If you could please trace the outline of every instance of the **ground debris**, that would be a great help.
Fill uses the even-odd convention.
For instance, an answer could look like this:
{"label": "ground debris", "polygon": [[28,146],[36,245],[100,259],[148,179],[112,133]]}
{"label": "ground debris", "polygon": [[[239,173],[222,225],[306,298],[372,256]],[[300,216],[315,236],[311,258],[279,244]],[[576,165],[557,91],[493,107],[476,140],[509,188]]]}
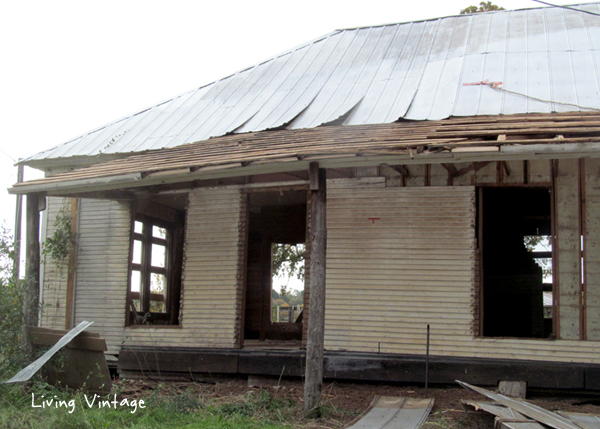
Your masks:
{"label": "ground debris", "polygon": [[[246,379],[232,379],[228,381],[212,384],[200,382],[160,382],[152,380],[116,380],[116,390],[129,397],[144,398],[152,395],[167,398],[176,395],[188,394],[202,399],[203,403],[224,406],[228,404],[238,405],[235,409],[248,409],[244,404],[260,399],[262,393],[268,394],[275,400],[281,400],[289,404],[286,421],[294,428],[303,429],[339,429],[346,428],[354,422],[367,410],[376,396],[401,396],[415,398],[425,398],[425,390],[421,386],[348,383],[337,382],[325,384],[323,388],[323,415],[317,419],[305,419],[303,412],[303,382],[299,379],[282,379],[279,388],[273,387],[260,388],[248,387]],[[481,400],[480,394],[455,386],[429,387],[429,397],[436,399],[431,414],[422,428],[427,429],[435,429],[441,427],[450,429],[481,428],[493,428],[493,419],[490,427],[485,420],[475,419],[462,410],[461,400]],[[546,396],[532,399],[528,401],[546,409],[585,413],[600,414],[600,407],[592,404],[577,405],[583,398],[550,397]]]}

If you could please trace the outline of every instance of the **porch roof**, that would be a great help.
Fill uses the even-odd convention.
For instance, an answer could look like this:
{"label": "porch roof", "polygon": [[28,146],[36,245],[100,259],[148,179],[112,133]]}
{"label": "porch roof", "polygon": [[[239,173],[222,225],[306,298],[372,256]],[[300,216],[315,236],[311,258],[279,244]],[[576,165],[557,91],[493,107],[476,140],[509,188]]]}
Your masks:
{"label": "porch roof", "polygon": [[600,112],[541,114],[455,118],[437,121],[404,121],[387,124],[344,126],[328,126],[309,129],[268,131],[224,136],[177,147],[151,151],[86,167],[44,178],[16,184],[8,192],[19,194],[44,191],[49,195],[67,195],[84,192],[121,189],[277,172],[307,171],[309,162],[316,161],[326,168],[389,164],[434,163],[450,163],[472,160],[530,159],[535,157],[558,158],[565,156],[600,156]]}

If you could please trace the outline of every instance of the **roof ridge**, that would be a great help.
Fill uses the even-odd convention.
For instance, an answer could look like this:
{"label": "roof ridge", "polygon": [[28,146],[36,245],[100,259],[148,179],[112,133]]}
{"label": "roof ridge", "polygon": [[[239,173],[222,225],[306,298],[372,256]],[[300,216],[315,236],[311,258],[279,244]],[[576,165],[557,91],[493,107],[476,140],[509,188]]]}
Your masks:
{"label": "roof ridge", "polygon": [[[432,22],[448,18],[465,17],[473,16],[475,14],[461,14],[449,15],[440,17],[423,19],[409,21],[393,22],[382,24],[343,28],[337,29],[337,31],[356,30],[399,25],[422,22]],[[570,4],[550,6],[549,5],[526,8],[498,10],[494,10],[483,12],[477,12],[477,14],[481,14],[504,13],[521,11],[526,10],[532,10],[550,8],[561,8],[564,6],[570,6],[568,7],[596,4],[600,3],[599,1],[594,1],[590,2],[581,2]]]}

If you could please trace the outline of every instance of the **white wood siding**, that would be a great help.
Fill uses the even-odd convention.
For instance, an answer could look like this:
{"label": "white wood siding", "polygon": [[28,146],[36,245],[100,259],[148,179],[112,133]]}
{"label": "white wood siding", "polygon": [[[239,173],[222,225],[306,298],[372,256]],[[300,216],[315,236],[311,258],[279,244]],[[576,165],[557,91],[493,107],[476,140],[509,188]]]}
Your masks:
{"label": "white wood siding", "polygon": [[580,285],[581,279],[579,213],[578,160],[559,160],[558,165],[558,174],[556,180],[556,196],[557,200],[556,211],[558,230],[557,234],[558,248],[558,261],[560,332],[560,338],[572,340],[580,339]]}
{"label": "white wood siding", "polygon": [[[328,181],[327,220],[328,226],[326,316],[325,349],[370,352],[424,354],[426,346],[426,325],[431,324],[431,355],[600,363],[599,341],[487,338],[476,336],[474,331],[476,303],[474,292],[476,271],[475,256],[475,188],[467,186],[451,187],[383,188],[385,184],[374,179],[365,187],[365,180],[348,180]],[[598,260],[597,237],[593,239],[590,222],[598,222],[597,200],[595,208],[588,207],[588,260]],[[594,274],[598,264],[588,263],[588,287],[596,291],[600,287]],[[597,178],[593,177],[587,183],[589,199],[597,189]],[[599,165],[595,164],[586,173],[597,175]],[[381,218],[373,223],[367,218]]]}
{"label": "white wood siding", "polygon": [[243,258],[244,243],[240,239],[242,204],[241,191],[236,187],[199,189],[190,193],[185,236],[183,291],[180,327],[151,327],[127,328],[127,345],[198,347],[208,347],[221,348],[234,347],[238,344],[241,314],[241,292],[238,286],[240,262]]}
{"label": "white wood siding", "polygon": [[[66,296],[68,267],[68,257],[62,262],[62,269],[58,267],[55,261],[48,257],[43,267],[42,307],[40,326],[47,328],[58,329],[65,329]],[[66,207],[67,212],[70,216],[71,198],[48,197],[47,201],[46,228],[46,236],[41,238],[42,244],[50,237],[54,234],[56,217],[63,206]]]}
{"label": "white wood siding", "polygon": [[433,331],[449,340],[458,336],[473,336],[473,314],[475,239],[475,192],[473,187],[382,188],[374,182],[372,188],[343,186],[340,181],[329,186],[327,200],[327,226],[328,230],[327,269],[326,348],[401,353],[419,353],[424,350],[426,326],[431,323]]}
{"label": "white wood siding", "polygon": [[75,298],[75,324],[85,320],[96,322],[88,330],[98,333],[107,340],[108,354],[117,354],[124,339],[123,332],[125,322],[131,219],[129,204],[105,200],[80,199],[77,264]]}

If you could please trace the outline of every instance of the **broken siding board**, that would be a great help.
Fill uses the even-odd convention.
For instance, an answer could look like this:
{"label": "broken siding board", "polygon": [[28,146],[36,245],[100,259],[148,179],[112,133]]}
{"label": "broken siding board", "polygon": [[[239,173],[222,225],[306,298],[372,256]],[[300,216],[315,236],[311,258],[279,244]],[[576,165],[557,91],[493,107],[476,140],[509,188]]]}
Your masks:
{"label": "broken siding board", "polygon": [[190,192],[186,223],[182,294],[181,323],[179,329],[137,328],[127,330],[127,345],[210,347],[222,348],[237,347],[239,340],[241,305],[241,295],[239,291],[238,266],[239,258],[243,256],[243,243],[239,239],[242,212],[241,190],[237,187],[203,188]]}
{"label": "broken siding board", "polygon": [[[64,329],[65,325],[67,280],[68,272],[67,260],[62,261],[63,266],[61,270],[55,261],[48,257],[44,266],[42,301],[42,311],[41,315],[40,326],[49,328],[60,329]],[[54,234],[56,217],[62,207],[66,207],[70,215],[70,207],[71,199],[65,198],[49,197],[47,200],[46,237],[42,239],[42,243]]]}
{"label": "broken siding board", "polygon": [[578,160],[558,160],[558,174],[556,179],[557,221],[558,254],[560,307],[560,337],[566,339],[580,339],[580,283],[581,279],[580,254],[579,214],[578,187]]}
{"label": "broken siding board", "polygon": [[[95,329],[106,339],[109,354],[117,354],[124,339],[123,330],[125,322],[131,216],[129,205],[113,201],[82,199],[80,203],[77,272],[75,294],[75,320],[77,324],[82,320],[93,320]],[[110,255],[105,254],[107,249],[111,251]]]}
{"label": "broken siding board", "polygon": [[586,235],[584,244],[585,246],[585,270],[586,292],[587,322],[587,339],[592,340],[600,340],[600,224],[600,159],[595,158],[591,159],[585,159],[585,207],[586,211],[585,218],[586,221],[585,228]]}

